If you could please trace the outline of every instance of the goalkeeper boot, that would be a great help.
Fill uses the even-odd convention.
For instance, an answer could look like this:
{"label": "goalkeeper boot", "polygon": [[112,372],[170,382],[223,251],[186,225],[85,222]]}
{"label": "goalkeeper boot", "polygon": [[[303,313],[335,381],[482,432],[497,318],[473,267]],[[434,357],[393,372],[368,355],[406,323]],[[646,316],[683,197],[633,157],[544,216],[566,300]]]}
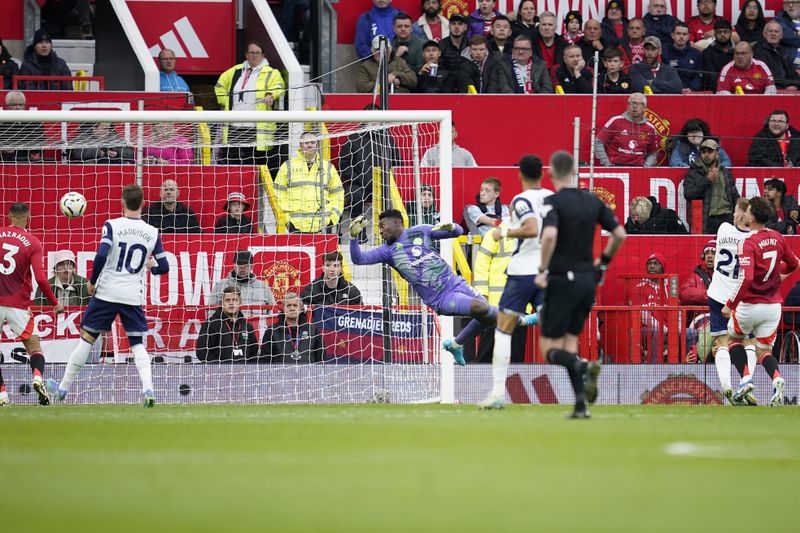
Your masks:
{"label": "goalkeeper boot", "polygon": [[37,395],[37,397],[39,404],[45,406],[50,405],[50,398],[40,375],[36,375],[38,376],[34,376],[32,386]]}
{"label": "goalkeeper boot", "polygon": [[153,408],[155,405],[155,398],[154,394],[152,390],[148,390],[143,393],[143,408]]}
{"label": "goalkeeper boot", "polygon": [[8,393],[5,391],[1,392],[0,393],[0,407],[5,406],[10,404]]}
{"label": "goalkeeper boot", "polygon": [[770,401],[770,406],[775,407],[783,405],[783,394],[785,383],[784,379],[781,377],[777,377],[773,382],[773,395]]}
{"label": "goalkeeper boot", "polygon": [[58,382],[52,379],[46,379],[45,384],[46,388],[50,396],[60,401],[64,401],[67,394],[67,391],[59,388]]}
{"label": "goalkeeper boot", "polygon": [[584,382],[586,397],[587,401],[591,404],[594,404],[598,396],[598,380],[601,370],[601,366],[599,363],[592,361],[587,364],[583,378]]}
{"label": "goalkeeper boot", "polygon": [[446,339],[443,343],[444,349],[451,353],[456,363],[462,366],[466,365],[464,357],[464,351],[462,346],[456,346],[455,339]]}
{"label": "goalkeeper boot", "polygon": [[743,402],[748,405],[757,405],[757,402],[753,393],[754,391],[754,386],[752,382],[752,377],[748,376],[746,380],[740,383],[739,388],[733,396],[734,402]]}
{"label": "goalkeeper boot", "polygon": [[534,326],[538,324],[538,314],[534,313],[523,316],[521,321],[521,325],[531,327],[529,326]]}
{"label": "goalkeeper boot", "polygon": [[504,396],[495,395],[490,393],[485,399],[481,401],[477,404],[479,409],[484,410],[498,409],[503,409],[505,402]]}

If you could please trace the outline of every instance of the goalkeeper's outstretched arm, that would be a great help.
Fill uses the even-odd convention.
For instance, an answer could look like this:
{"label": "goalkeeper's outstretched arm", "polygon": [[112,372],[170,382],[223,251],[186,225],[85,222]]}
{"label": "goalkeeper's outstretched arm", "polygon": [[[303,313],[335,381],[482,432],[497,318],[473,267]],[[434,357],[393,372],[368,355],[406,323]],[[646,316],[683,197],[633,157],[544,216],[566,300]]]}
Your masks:
{"label": "goalkeeper's outstretched arm", "polygon": [[430,232],[431,238],[439,240],[459,237],[464,234],[463,228],[458,224],[451,222],[447,223],[440,223],[431,227]]}
{"label": "goalkeeper's outstretched arm", "polygon": [[370,264],[383,263],[388,261],[388,250],[385,245],[363,252],[362,251],[355,237],[350,242],[350,254],[352,262],[357,265],[365,265]]}

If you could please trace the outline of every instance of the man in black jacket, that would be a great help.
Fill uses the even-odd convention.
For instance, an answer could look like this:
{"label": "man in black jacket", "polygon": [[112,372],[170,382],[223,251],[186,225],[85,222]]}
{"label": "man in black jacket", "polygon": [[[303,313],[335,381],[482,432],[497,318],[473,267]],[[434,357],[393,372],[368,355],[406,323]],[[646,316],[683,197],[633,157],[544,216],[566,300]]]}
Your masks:
{"label": "man in black jacket", "polygon": [[774,78],[776,87],[780,89],[792,89],[796,90],[800,84],[800,76],[798,76],[793,65],[794,57],[790,59],[787,55],[786,49],[780,45],[783,34],[781,24],[775,21],[771,21],[765,24],[763,32],[764,42],[759,43],[753,48],[754,58],[764,62],[770,70]]}
{"label": "man in black jacket", "polygon": [[[71,76],[71,72],[65,61],[58,56],[53,49],[51,35],[44,30],[40,29],[35,32],[32,44],[25,49],[24,56],[24,61],[20,69],[19,75],[24,76]],[[72,83],[68,81],[20,81],[17,86],[22,90],[72,90]]]}
{"label": "man in black jacket", "polygon": [[509,94],[513,91],[508,82],[508,75],[495,75],[495,69],[506,69],[502,54],[496,52],[491,55],[488,50],[486,37],[477,34],[470,39],[469,48],[469,58],[462,58],[457,73],[458,93],[468,93],[471,86],[478,94],[489,93],[498,93]]}
{"label": "man in black jacket", "polygon": [[648,197],[637,197],[632,200],[630,208],[630,215],[624,226],[627,234],[688,234],[687,229],[674,210],[667,208],[662,208],[654,196]]}
{"label": "man in black jacket", "polygon": [[452,72],[456,71],[460,64],[462,56],[462,51],[468,47],[467,31],[468,27],[466,17],[459,13],[453,13],[449,19],[449,29],[450,35],[439,42],[442,53],[440,67]]}
{"label": "man in black jacket", "polygon": [[561,86],[565,94],[591,94],[593,89],[593,73],[587,68],[580,49],[577,45],[569,45],[564,49],[563,59],[560,66],[556,69],[553,80],[556,86]]}
{"label": "man in black jacket", "polygon": [[324,356],[324,352],[321,335],[314,326],[309,322],[307,313],[302,310],[303,304],[297,293],[289,292],[284,296],[283,305],[283,310],[275,324],[265,330],[260,352],[260,362],[267,363],[302,364],[321,362]]}
{"label": "man in black jacket", "polygon": [[323,254],[323,263],[322,274],[305,287],[301,293],[301,298],[304,304],[316,306],[323,305],[360,305],[362,301],[361,294],[358,288],[342,276],[342,265],[343,257],[339,250]]}
{"label": "man in black jacket", "polygon": [[724,19],[720,18],[715,22],[714,28],[715,40],[701,53],[703,76],[702,90],[716,92],[719,75],[725,65],[733,61],[734,57],[734,45],[732,41],[732,30],[730,22]]}
{"label": "man in black jacket", "polygon": [[[42,152],[41,147],[45,145],[45,136],[43,127],[41,123],[5,122],[0,124],[0,162],[15,163],[42,162]],[[27,106],[25,95],[19,91],[9,91],[5,97],[5,109],[20,111],[25,110]],[[19,146],[24,146],[29,149],[14,149]]]}
{"label": "man in black jacket", "polygon": [[441,58],[441,50],[437,41],[429,40],[423,46],[423,65],[417,73],[417,84],[415,92],[422,93],[456,93],[456,73],[447,69],[443,68]]}
{"label": "man in black jacket", "polygon": [[754,138],[748,152],[748,165],[766,167],[795,167],[800,166],[800,131],[788,125],[790,121],[788,113],[784,110],[774,110],[770,114],[763,128]]}
{"label": "man in black jacket", "polygon": [[700,157],[696,159],[684,179],[684,196],[686,200],[702,200],[703,220],[703,234],[716,234],[719,227],[723,222],[733,223],[733,214],[739,194],[730,170],[724,167],[719,161],[718,146],[717,142],[712,139],[706,139],[700,146]]}
{"label": "man in black jacket", "polygon": [[221,307],[217,309],[201,327],[196,346],[196,356],[200,361],[209,362],[255,362],[258,355],[259,347],[254,328],[247,321],[241,311],[241,297],[239,289],[231,286],[224,288]]}
{"label": "man in black jacket", "polygon": [[176,180],[168,179],[162,182],[160,190],[160,202],[154,202],[149,204],[143,216],[144,221],[158,229],[162,233],[200,233],[201,229],[199,221],[193,210],[184,204],[178,201],[179,189]]}
{"label": "man in black jacket", "polygon": [[773,208],[773,213],[767,227],[776,231],[782,234],[797,234],[797,225],[800,218],[800,211],[795,196],[786,194],[787,190],[786,184],[783,180],[776,178],[771,178],[764,181],[764,196]]}

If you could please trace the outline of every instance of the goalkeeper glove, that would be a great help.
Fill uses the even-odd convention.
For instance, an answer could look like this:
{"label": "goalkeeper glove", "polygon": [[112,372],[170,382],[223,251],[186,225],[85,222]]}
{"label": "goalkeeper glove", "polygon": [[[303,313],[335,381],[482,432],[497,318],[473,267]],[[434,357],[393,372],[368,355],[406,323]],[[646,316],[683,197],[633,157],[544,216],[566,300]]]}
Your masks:
{"label": "goalkeeper glove", "polygon": [[364,216],[360,215],[351,221],[351,224],[349,229],[349,233],[352,239],[357,238],[360,233],[364,230],[368,223]]}
{"label": "goalkeeper glove", "polygon": [[453,231],[455,228],[455,224],[452,222],[440,222],[432,227],[432,231]]}

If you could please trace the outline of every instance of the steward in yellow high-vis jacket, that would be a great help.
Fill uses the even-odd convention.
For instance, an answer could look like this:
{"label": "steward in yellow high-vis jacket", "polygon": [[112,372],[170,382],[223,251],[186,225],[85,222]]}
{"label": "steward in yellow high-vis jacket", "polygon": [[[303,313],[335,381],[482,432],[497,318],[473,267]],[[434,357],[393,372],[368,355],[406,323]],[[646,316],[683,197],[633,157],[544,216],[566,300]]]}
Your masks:
{"label": "steward in yellow high-vis jacket", "polygon": [[331,227],[339,223],[344,206],[344,191],[338,172],[330,161],[322,160],[318,151],[315,134],[307,132],[300,137],[300,148],[297,155],[282,164],[274,183],[278,204],[287,215],[287,231],[291,233],[320,233],[325,226]]}
{"label": "steward in yellow high-vis jacket", "polygon": [[[263,46],[256,42],[250,42],[247,46],[246,59],[243,63],[235,65],[221,74],[215,86],[215,93],[218,103],[223,110],[248,111],[265,111],[272,110],[273,106],[285,91],[285,82],[280,72],[270,67],[264,56]],[[223,145],[229,142],[247,144],[247,149],[229,149],[224,151],[227,155],[222,157],[232,163],[263,164],[268,149],[273,142],[277,125],[273,122],[255,122],[251,123],[233,123],[226,126],[223,131]],[[240,156],[236,162],[238,152],[246,153],[258,157],[258,161],[248,160]]]}
{"label": "steward in yellow high-vis jacket", "polygon": [[[490,305],[497,306],[506,284],[507,275],[506,270],[516,245],[516,239],[507,237],[496,240],[491,231],[483,235],[473,266],[473,287],[489,301]],[[508,227],[505,222],[500,227]]]}

